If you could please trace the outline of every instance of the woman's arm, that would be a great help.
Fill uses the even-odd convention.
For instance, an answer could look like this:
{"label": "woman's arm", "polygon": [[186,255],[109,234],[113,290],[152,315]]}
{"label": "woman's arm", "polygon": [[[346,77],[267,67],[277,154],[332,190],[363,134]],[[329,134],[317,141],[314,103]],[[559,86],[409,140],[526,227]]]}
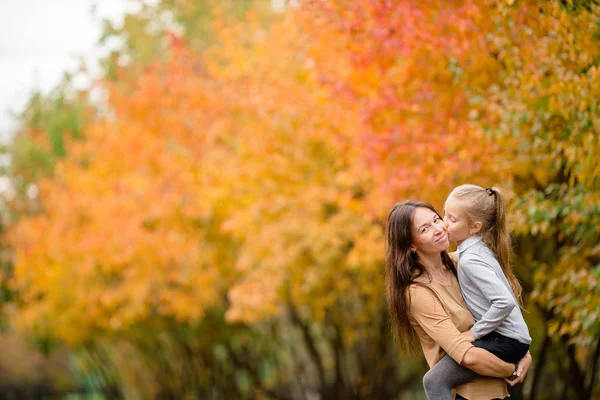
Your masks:
{"label": "woman's arm", "polygon": [[447,354],[460,364],[482,375],[503,378],[510,377],[515,368],[514,364],[506,363],[491,353],[483,349],[475,347],[461,335],[438,298],[427,288],[415,285],[411,290],[410,312],[412,316],[432,339],[445,350]]}
{"label": "woman's arm", "polygon": [[486,350],[472,346],[465,354],[462,360],[462,365],[481,375],[486,376],[504,378],[511,376],[515,369],[515,365],[502,360]]}
{"label": "woman's arm", "polygon": [[446,309],[436,294],[430,289],[423,285],[415,285],[410,286],[409,293],[410,293],[409,312],[410,314],[429,337],[439,345],[446,353],[458,363],[461,364],[465,353],[474,346],[464,338],[454,324]]}

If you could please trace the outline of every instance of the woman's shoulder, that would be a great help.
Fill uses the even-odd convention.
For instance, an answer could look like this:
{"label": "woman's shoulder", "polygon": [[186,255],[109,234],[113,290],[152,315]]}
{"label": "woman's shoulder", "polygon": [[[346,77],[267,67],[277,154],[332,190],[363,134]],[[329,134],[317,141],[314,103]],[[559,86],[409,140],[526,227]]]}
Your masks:
{"label": "woman's shoulder", "polygon": [[432,282],[431,276],[427,273],[423,271],[419,274],[413,274],[411,283],[409,285],[409,290],[417,290],[431,288]]}
{"label": "woman's shoulder", "polygon": [[420,276],[417,278],[415,278],[408,288],[408,292],[410,295],[411,300],[428,298],[433,296],[434,289],[431,284],[430,280],[425,277]]}
{"label": "woman's shoulder", "polygon": [[441,304],[445,303],[444,299],[447,295],[447,294],[443,287],[440,287],[426,278],[422,278],[409,285],[408,292],[410,299],[411,307],[422,308],[428,308],[435,307],[436,304],[441,303]]}
{"label": "woman's shoulder", "polygon": [[425,278],[419,277],[414,279],[412,283],[408,286],[408,289],[411,294],[416,293],[422,293],[420,292],[431,290],[430,286],[430,282]]}

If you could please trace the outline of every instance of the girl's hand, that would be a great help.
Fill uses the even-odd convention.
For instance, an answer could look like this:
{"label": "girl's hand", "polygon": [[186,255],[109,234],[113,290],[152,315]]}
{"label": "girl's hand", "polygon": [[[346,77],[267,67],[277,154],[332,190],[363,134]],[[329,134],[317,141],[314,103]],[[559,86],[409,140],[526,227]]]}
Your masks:
{"label": "girl's hand", "polygon": [[505,378],[505,380],[510,386],[514,386],[519,383],[523,382],[524,379],[532,363],[532,357],[529,351],[528,351],[524,358],[519,361],[517,368],[517,376],[514,380],[510,380]]}
{"label": "girl's hand", "polygon": [[470,342],[472,342],[478,339],[472,334],[470,330],[461,333],[462,337],[469,341]]}

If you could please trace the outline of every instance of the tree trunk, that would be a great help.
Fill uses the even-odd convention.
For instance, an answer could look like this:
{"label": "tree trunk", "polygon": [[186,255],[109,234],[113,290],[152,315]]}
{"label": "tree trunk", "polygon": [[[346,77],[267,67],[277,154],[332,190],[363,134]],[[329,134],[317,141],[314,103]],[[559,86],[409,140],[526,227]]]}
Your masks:
{"label": "tree trunk", "polygon": [[341,399],[345,398],[344,393],[343,362],[343,354],[344,350],[342,338],[340,328],[334,323],[332,323],[334,330],[334,337],[332,341],[332,346],[334,355],[335,367],[335,379],[333,388],[335,399]]}
{"label": "tree trunk", "polygon": [[327,384],[324,366],[323,367],[322,358],[317,348],[314,340],[310,331],[309,326],[302,321],[292,301],[288,301],[288,305],[292,322],[300,328],[304,342],[307,348],[308,352],[316,367],[319,380],[321,385],[321,389],[324,390],[327,388]]}
{"label": "tree trunk", "polygon": [[540,382],[543,375],[543,370],[546,363],[547,353],[551,343],[551,338],[545,332],[543,341],[542,346],[539,353],[539,359],[536,364],[535,373],[533,379],[532,387],[530,395],[528,400],[535,400],[538,393],[538,386]]}
{"label": "tree trunk", "polygon": [[596,344],[596,348],[592,356],[592,366],[590,376],[585,395],[586,395],[585,399],[591,399],[592,397],[595,382],[597,373],[598,361],[600,354],[600,337],[599,337]]}
{"label": "tree trunk", "polygon": [[584,400],[586,390],[585,385],[585,376],[582,372],[575,355],[575,346],[571,344],[567,344],[567,352],[570,363],[569,367],[571,388],[574,392],[576,394],[576,398]]}

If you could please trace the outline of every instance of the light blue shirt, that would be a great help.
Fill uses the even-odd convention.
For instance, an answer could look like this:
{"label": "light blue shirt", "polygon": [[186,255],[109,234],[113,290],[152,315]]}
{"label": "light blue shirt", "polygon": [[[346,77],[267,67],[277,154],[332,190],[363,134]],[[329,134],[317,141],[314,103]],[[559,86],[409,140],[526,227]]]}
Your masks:
{"label": "light blue shirt", "polygon": [[470,330],[476,338],[480,338],[494,331],[500,334],[514,339],[525,344],[531,344],[532,340],[515,296],[505,275],[494,253],[489,249],[480,236],[471,236],[459,245],[457,250],[458,258],[458,278],[463,296],[476,322]]}

